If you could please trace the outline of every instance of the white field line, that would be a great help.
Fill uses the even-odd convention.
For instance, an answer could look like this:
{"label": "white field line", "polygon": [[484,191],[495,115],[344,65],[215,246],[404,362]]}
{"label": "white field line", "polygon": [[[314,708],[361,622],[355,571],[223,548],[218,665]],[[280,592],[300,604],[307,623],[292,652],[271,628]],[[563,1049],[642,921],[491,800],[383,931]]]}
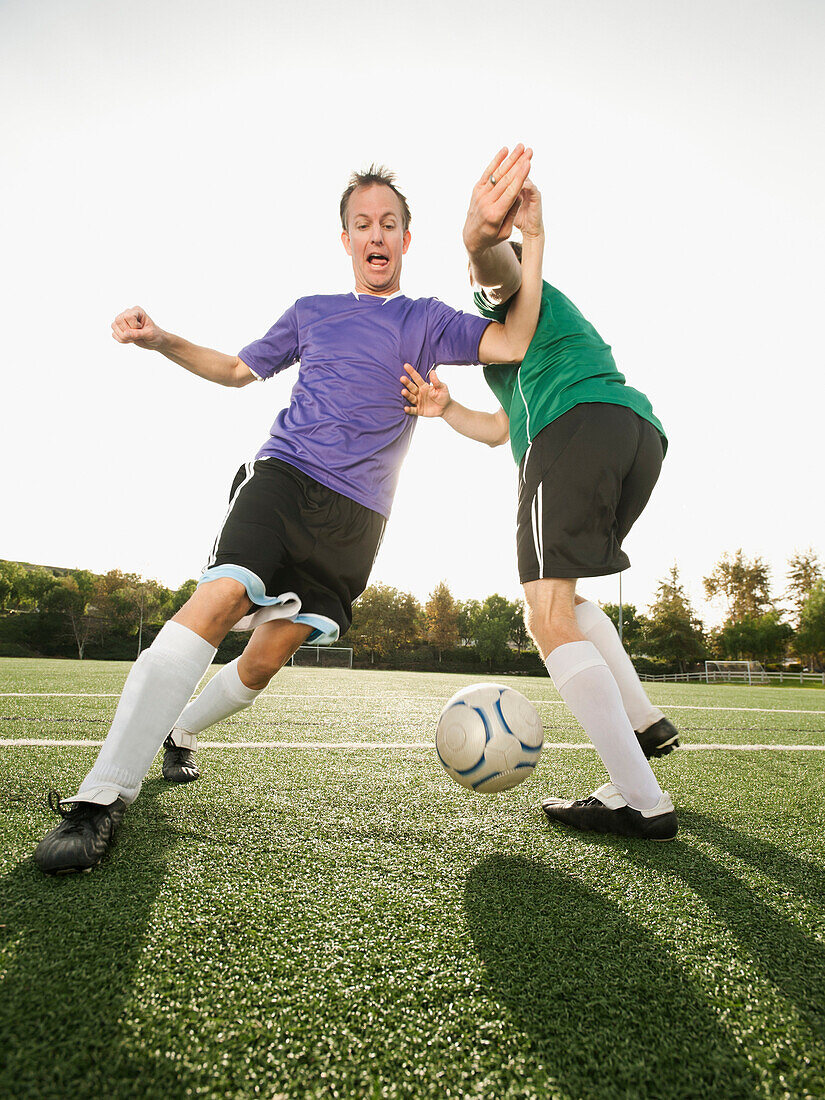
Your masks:
{"label": "white field line", "polygon": [[[204,749],[279,749],[322,750],[433,749],[434,741],[404,741],[382,742],[358,741],[323,742],[299,741],[201,741],[198,747]],[[825,745],[785,744],[741,744],[703,743],[681,745],[680,751],[702,751],[713,750],[736,751],[792,751],[811,752],[825,751]],[[48,739],[0,739],[0,748],[29,747],[59,747],[100,748],[104,741],[86,739],[70,740]],[[544,748],[550,750],[594,750],[592,743],[545,742]]]}
{"label": "white field line", "polygon": [[[825,710],[710,706],[679,704],[665,704],[667,710],[691,710],[726,713],[731,712],[825,716]],[[305,699],[362,700],[388,701],[387,697],[371,695],[334,695],[269,693],[258,697],[256,702],[278,700]],[[72,693],[50,692],[37,693],[21,692],[0,692],[0,698],[119,698],[121,693]],[[392,702],[430,702],[428,698],[413,696],[392,696]],[[564,706],[563,700],[531,700],[535,706]]]}

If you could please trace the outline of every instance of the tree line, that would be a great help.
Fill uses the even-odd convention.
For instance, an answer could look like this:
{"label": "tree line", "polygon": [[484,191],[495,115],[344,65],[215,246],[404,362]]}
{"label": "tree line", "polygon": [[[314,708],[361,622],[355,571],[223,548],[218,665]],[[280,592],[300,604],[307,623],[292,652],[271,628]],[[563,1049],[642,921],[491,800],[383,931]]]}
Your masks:
{"label": "tree line", "polygon": [[[688,671],[706,659],[757,660],[769,665],[792,660],[815,669],[825,666],[825,574],[813,549],[795,555],[789,560],[783,593],[773,594],[769,566],[758,556],[749,559],[740,548],[733,554],[724,553],[703,582],[708,599],[723,601],[725,618],[720,628],[706,629],[692,607],[675,564],[658,585],[647,614],[628,603],[621,608],[623,642],[641,672]],[[0,655],[89,656],[119,659],[134,658],[193,593],[197,581],[190,579],[174,590],[136,575],[113,570],[100,576],[87,570],[64,570],[0,560]],[[524,625],[523,603],[494,593],[483,600],[457,600],[442,580],[423,604],[413,595],[382,583],[371,584],[354,605],[352,627],[343,643],[353,648],[354,663],[363,666],[540,673],[541,663]],[[243,647],[247,636],[230,634],[219,650],[218,660],[231,660]],[[603,608],[618,627],[620,607],[607,603]]]}
{"label": "tree line", "polygon": [[[647,661],[662,667],[640,670],[687,672],[705,660],[755,660],[769,666],[796,660],[798,666],[821,670],[825,664],[825,578],[822,565],[813,549],[794,554],[788,562],[785,589],[781,594],[773,594],[769,567],[759,555],[749,559],[740,547],[734,554],[724,553],[710,574],[702,579],[707,599],[723,602],[725,616],[721,626],[708,630],[695,612],[681,582],[676,564],[657,586],[655,598],[647,615],[638,613],[634,604],[623,607],[623,641],[638,666]],[[618,624],[618,607],[606,604],[604,609]]]}

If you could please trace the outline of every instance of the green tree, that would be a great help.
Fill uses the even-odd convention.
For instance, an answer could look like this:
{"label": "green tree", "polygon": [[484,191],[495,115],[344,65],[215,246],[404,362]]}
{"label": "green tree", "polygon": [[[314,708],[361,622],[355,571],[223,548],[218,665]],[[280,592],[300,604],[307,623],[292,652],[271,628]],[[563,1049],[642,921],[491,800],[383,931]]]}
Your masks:
{"label": "green tree", "polygon": [[781,613],[775,610],[768,612],[761,616],[727,622],[715,636],[714,641],[721,658],[735,660],[754,660],[765,662],[776,659],[784,655],[793,632],[791,626],[782,620]]}
{"label": "green tree", "polygon": [[93,605],[96,589],[97,578],[87,570],[72,570],[67,575],[60,577],[49,595],[47,609],[65,616],[76,644],[79,659],[83,659],[86,644],[93,633],[100,628],[101,620]]}
{"label": "green tree", "polygon": [[710,599],[722,595],[727,601],[727,623],[760,617],[772,609],[773,603],[770,594],[769,568],[758,555],[751,562],[745,557],[740,547],[732,558],[726,552],[722,557],[711,574],[704,578],[705,592]]}
{"label": "green tree", "polygon": [[[624,647],[630,656],[639,653],[642,643],[647,622],[644,616],[639,615],[636,606],[632,604],[622,604],[622,629],[621,634]],[[602,610],[610,619],[618,632],[619,628],[619,605],[609,602],[601,605]]]}
{"label": "green tree", "polygon": [[370,652],[372,663],[376,656],[388,656],[401,646],[412,644],[419,636],[423,615],[420,604],[412,594],[400,592],[392,587],[381,583],[368,586],[353,606],[353,623],[349,634],[353,647]]}
{"label": "green tree", "polygon": [[24,573],[19,563],[0,559],[0,610],[5,610],[19,606],[21,597],[20,586]]}
{"label": "green tree", "polygon": [[124,574],[117,570],[112,570],[101,579],[101,604],[97,609],[119,629],[124,632],[137,635],[137,656],[141,652],[144,626],[161,620],[172,596],[171,592],[153,580],[145,580],[136,574]]}
{"label": "green tree", "polygon": [[431,594],[425,606],[427,640],[438,650],[438,659],[441,663],[443,650],[456,646],[459,640],[458,621],[458,605],[446,583],[442,581],[436,587]]}
{"label": "green tree", "polygon": [[398,592],[395,597],[393,605],[393,612],[392,633],[395,644],[394,648],[412,646],[422,638],[425,630],[425,615],[420,603],[413,594]]}
{"label": "green tree", "polygon": [[786,594],[791,603],[794,619],[798,623],[802,608],[815,585],[823,579],[822,567],[814,550],[810,548],[804,552],[798,552],[789,559],[787,576],[788,580],[788,589]]}
{"label": "green tree", "polygon": [[509,639],[515,645],[519,656],[525,649],[532,647],[532,640],[526,625],[524,604],[523,600],[520,599],[511,604],[513,609]]}
{"label": "green tree", "polygon": [[457,623],[460,639],[463,644],[474,644],[476,639],[476,630],[481,612],[481,603],[477,600],[468,600],[459,603],[457,607]]}
{"label": "green tree", "polygon": [[35,566],[30,569],[23,571],[19,586],[20,599],[22,604],[34,610],[41,610],[47,606],[50,594],[57,583],[57,577],[49,570],[41,566]]}
{"label": "green tree", "polygon": [[491,671],[495,662],[501,662],[508,654],[508,643],[513,625],[514,605],[504,597],[494,594],[484,600],[475,619],[475,645],[481,659],[487,661]]}
{"label": "green tree", "polygon": [[799,654],[809,656],[811,660],[811,666],[825,667],[825,580],[820,580],[813,586],[800,610],[799,622],[794,641],[794,647]]}
{"label": "green tree", "polygon": [[704,658],[707,651],[701,621],[696,617],[689,600],[679,580],[678,567],[674,564],[668,576],[661,581],[657,587],[656,600],[650,609],[650,614],[645,626],[643,640],[645,651],[651,656],[672,665],[678,665],[679,671],[684,672],[688,666]]}
{"label": "green tree", "polygon": [[194,579],[188,579],[176,590],[170,593],[164,612],[167,617],[171,617],[179,611],[189,599],[192,595],[197,587],[198,582]]}

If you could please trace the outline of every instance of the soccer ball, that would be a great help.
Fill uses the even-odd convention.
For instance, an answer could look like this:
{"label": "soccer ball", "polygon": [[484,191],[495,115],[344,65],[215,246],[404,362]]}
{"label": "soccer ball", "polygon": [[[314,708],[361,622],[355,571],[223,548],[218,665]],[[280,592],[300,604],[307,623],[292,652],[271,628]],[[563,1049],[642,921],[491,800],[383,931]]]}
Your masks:
{"label": "soccer ball", "polygon": [[531,774],[538,760],[543,742],[542,722],[535,708],[523,695],[511,688],[483,682],[460,690],[444,706],[439,719],[436,734],[436,746],[439,758],[447,771],[460,784],[475,791],[494,793],[513,787]]}

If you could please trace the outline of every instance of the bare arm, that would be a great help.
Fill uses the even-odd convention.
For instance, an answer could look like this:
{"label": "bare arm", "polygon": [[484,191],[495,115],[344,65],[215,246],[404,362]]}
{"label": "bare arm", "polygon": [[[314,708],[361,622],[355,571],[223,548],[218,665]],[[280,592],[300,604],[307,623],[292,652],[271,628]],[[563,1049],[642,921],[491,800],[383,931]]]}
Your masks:
{"label": "bare arm", "polygon": [[521,283],[521,268],[512,250],[507,242],[521,203],[521,192],[530,170],[532,151],[519,144],[508,157],[506,147],[499,151],[487,167],[474,187],[463,231],[463,240],[468,253],[471,283],[485,290],[486,295],[493,304],[502,304],[517,292]]}
{"label": "bare arm", "polygon": [[470,409],[453,400],[446,385],[438,377],[435,370],[431,370],[428,383],[410,364],[404,364],[409,375],[401,377],[402,393],[409,403],[405,407],[405,413],[412,416],[441,417],[459,434],[492,447],[506,443],[509,438],[509,419],[503,408],[491,413]]}
{"label": "bare arm", "polygon": [[173,362],[204,379],[229,387],[243,387],[257,377],[244,362],[237,357],[196,345],[157,326],[141,307],[134,307],[119,314],[111,325],[113,338],[123,344],[132,343],[139,347],[158,351]]}
{"label": "bare arm", "polygon": [[522,268],[522,286],[511,304],[504,324],[491,323],[482,336],[479,349],[479,360],[484,363],[518,363],[524,358],[537,326],[541,301],[544,239],[540,194],[531,181],[527,180],[521,193],[521,206],[516,218],[516,226],[521,229],[523,237]]}

